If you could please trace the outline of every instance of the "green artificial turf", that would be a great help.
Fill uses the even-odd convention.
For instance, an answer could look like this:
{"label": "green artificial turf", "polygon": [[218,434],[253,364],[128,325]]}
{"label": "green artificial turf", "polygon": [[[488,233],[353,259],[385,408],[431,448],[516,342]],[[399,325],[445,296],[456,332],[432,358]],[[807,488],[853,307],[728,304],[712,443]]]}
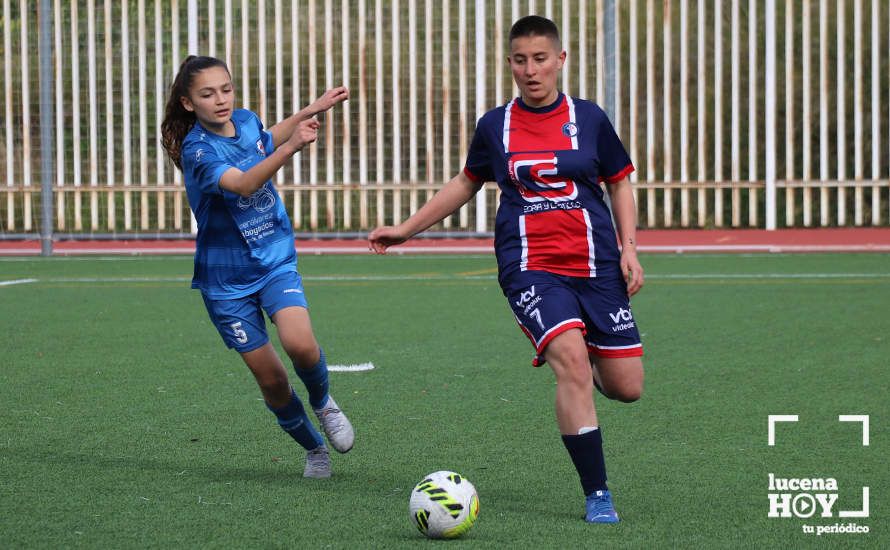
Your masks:
{"label": "green artificial turf", "polygon": [[[303,451],[277,427],[240,357],[226,349],[207,317],[199,292],[189,289],[191,257],[0,259],[0,457],[0,545],[11,548],[399,548],[427,543],[409,522],[407,504],[411,489],[427,472],[455,469],[476,484],[482,506],[478,522],[464,539],[448,542],[450,548],[714,548],[887,547],[890,542],[887,457],[890,452],[890,255],[644,255],[647,283],[632,305],[645,347],[646,387],[643,399],[630,405],[597,398],[610,484],[622,523],[612,526],[584,524],[581,488],[558,434],[553,412],[554,378],[548,368],[531,368],[532,348],[518,328],[497,284],[494,259],[488,256],[301,256],[300,265],[316,334],[332,364],[374,363],[373,372],[331,374],[331,391],[356,427],[356,446],[349,454],[333,456],[334,476],[328,480],[302,479]],[[768,518],[768,474],[785,478],[835,478],[838,498],[831,517]],[[870,528],[868,534],[806,534],[804,528],[852,523]],[[777,424],[775,447],[767,444],[768,415],[799,415],[799,422]],[[870,517],[840,518],[839,510],[860,510],[862,486],[870,487]],[[848,414],[870,415],[870,446],[862,446],[862,424],[837,421]]]}

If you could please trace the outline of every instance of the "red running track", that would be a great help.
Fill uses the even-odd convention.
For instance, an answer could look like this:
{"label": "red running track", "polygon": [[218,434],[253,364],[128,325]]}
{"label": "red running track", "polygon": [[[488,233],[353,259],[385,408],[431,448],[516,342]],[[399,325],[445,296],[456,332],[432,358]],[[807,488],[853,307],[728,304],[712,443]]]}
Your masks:
{"label": "red running track", "polygon": [[[874,228],[836,228],[784,229],[773,231],[745,229],[725,230],[638,230],[639,251],[644,252],[667,253],[746,253],[761,252],[784,253],[839,252],[890,252],[890,227]],[[98,240],[94,241],[58,241],[53,244],[54,255],[121,255],[194,254],[194,240]],[[407,243],[390,249],[390,254],[487,254],[493,252],[493,241],[489,239],[415,239]],[[370,253],[364,240],[299,239],[295,244],[300,254],[353,254]],[[40,255],[40,240],[18,240],[14,241],[0,241],[0,256],[25,256]]]}

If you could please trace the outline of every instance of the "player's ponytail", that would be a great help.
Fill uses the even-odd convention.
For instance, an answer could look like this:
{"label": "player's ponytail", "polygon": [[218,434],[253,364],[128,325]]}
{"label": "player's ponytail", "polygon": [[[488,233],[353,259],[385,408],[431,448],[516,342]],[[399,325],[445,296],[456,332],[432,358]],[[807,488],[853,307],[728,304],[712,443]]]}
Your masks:
{"label": "player's ponytail", "polygon": [[181,147],[183,141],[196,122],[196,118],[194,113],[185,109],[181,102],[181,97],[187,97],[194,77],[203,70],[217,66],[224,68],[228,73],[228,68],[224,61],[213,57],[189,55],[182,63],[171,87],[165,109],[165,115],[161,125],[161,143],[167,154],[177,168],[182,169],[181,158]]}

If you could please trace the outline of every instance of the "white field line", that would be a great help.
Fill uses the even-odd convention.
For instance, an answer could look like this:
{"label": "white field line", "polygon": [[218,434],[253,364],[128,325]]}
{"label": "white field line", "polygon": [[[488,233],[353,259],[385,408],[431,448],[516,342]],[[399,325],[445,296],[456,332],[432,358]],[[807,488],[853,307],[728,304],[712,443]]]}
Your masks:
{"label": "white field line", "polygon": [[[827,279],[890,278],[890,273],[753,273],[749,274],[737,273],[728,274],[710,273],[702,273],[700,274],[645,274],[646,280],[659,280],[732,279]],[[489,275],[387,275],[342,275],[304,276],[303,279],[309,281],[357,282],[370,281],[434,281],[457,280],[496,280],[496,274]]]}
{"label": "white field line", "polygon": [[[798,245],[784,244],[748,244],[726,245],[709,244],[699,245],[639,245],[637,249],[641,252],[662,253],[689,253],[713,252],[735,253],[750,252],[783,253],[844,252],[890,252],[890,244],[871,243],[865,244]],[[82,255],[112,255],[119,254],[124,256],[141,255],[147,256],[158,255],[194,255],[194,248],[165,247],[161,248],[115,247],[97,249],[85,247],[79,248],[58,249],[53,252],[57,256]],[[390,248],[387,253],[396,256],[422,254],[442,255],[461,254],[493,254],[493,247],[489,245],[463,246],[420,246],[401,246]],[[302,247],[297,244],[297,254],[316,255],[371,254],[366,246],[306,246]],[[38,256],[41,250],[32,248],[9,248],[0,250],[0,256]]]}
{"label": "white field line", "polygon": [[851,279],[870,278],[879,279],[890,278],[890,273],[757,273],[745,274],[736,273],[732,274],[661,274],[645,275],[646,279],[683,280],[710,279],[819,279]]}
{"label": "white field line", "polygon": [[641,252],[681,253],[690,252],[757,252],[780,253],[813,253],[836,252],[890,252],[890,244],[858,244],[846,245],[842,244],[832,245],[790,245],[768,244],[712,245],[641,245],[637,248]]}
{"label": "white field line", "polygon": [[[140,248],[136,247],[130,248],[117,247],[95,248],[88,248],[58,248],[53,251],[53,257],[63,257],[71,255],[119,255],[123,256],[144,255],[194,255],[194,249],[172,247],[156,248],[150,247]],[[41,252],[39,249],[27,248],[5,248],[0,250],[0,256],[39,256]]]}
{"label": "white field line", "polygon": [[339,372],[363,372],[372,370],[376,369],[372,362],[365,362],[365,363],[345,365],[328,365],[327,367],[328,371]]}
{"label": "white field line", "polygon": [[56,283],[129,283],[146,282],[150,283],[167,282],[187,282],[191,281],[191,277],[49,277],[51,278],[32,279],[27,282]]}
{"label": "white field line", "polygon": [[[646,280],[753,280],[776,279],[890,279],[890,273],[684,273],[679,274],[646,274]],[[303,276],[304,281],[337,282],[444,281],[458,281],[475,280],[496,281],[496,275],[489,275],[329,275]],[[191,281],[191,277],[53,277],[49,278],[35,278],[0,281],[0,286],[10,286],[15,284],[42,283],[153,283],[168,282],[183,283]]]}
{"label": "white field line", "polygon": [[21,284],[25,284],[34,282],[38,279],[28,278],[27,279],[5,280],[0,281],[0,286],[11,286]]}
{"label": "white field line", "polygon": [[[171,255],[142,255],[138,254],[130,255],[108,255],[104,256],[94,255],[81,256],[73,255],[69,256],[59,255],[48,260],[35,259],[36,255],[26,256],[4,256],[0,249],[0,265],[7,263],[21,263],[41,261],[87,262],[100,261],[120,262],[125,261],[171,261]],[[769,251],[707,252],[684,249],[669,257],[681,260],[688,258],[768,258],[792,256],[797,254]],[[437,261],[446,260],[457,260],[489,258],[488,254],[405,254],[398,256],[401,261],[417,260],[425,262],[434,257]],[[365,262],[369,256],[363,255],[345,255],[337,261],[352,262]],[[191,259],[180,255],[174,259],[186,261]],[[192,267],[189,261],[189,269]]]}
{"label": "white field line", "polygon": [[[111,261],[115,262],[126,261],[170,261],[172,256],[176,256],[176,260],[188,261],[192,259],[184,255],[159,254],[99,255],[70,255],[58,254],[47,261],[62,261],[69,262],[84,261],[88,262],[97,261]],[[405,261],[409,260],[428,261],[432,256],[438,260],[463,260],[468,259],[491,258],[490,254],[479,253],[477,254],[410,254],[400,255],[399,259]],[[0,264],[7,263],[19,263],[41,261],[45,261],[37,259],[37,255],[19,256],[4,256],[4,250],[0,249]],[[339,261],[353,261],[364,262],[372,254],[363,255],[350,254],[337,259]],[[720,254],[709,254],[708,257],[725,256]],[[298,254],[303,256],[307,255],[301,250]],[[690,254],[684,257],[693,257],[696,255]],[[734,254],[726,256],[738,256]]]}

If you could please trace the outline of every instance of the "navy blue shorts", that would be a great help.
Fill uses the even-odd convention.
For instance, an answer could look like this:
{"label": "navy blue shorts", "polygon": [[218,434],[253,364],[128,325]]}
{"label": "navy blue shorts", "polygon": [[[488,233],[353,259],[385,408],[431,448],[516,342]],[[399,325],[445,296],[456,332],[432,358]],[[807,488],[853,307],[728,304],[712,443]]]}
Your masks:
{"label": "navy blue shorts", "polygon": [[541,271],[527,271],[517,273],[505,281],[504,292],[520,327],[535,347],[536,355],[533,361],[534,367],[544,364],[543,351],[553,338],[565,331],[576,328],[584,333],[589,353],[601,357],[617,358],[642,356],[643,350],[639,333],[631,309],[625,281],[620,278],[584,278],[564,276]]}
{"label": "navy blue shorts", "polygon": [[227,346],[243,353],[259,348],[269,341],[263,310],[270,318],[278,311],[286,307],[295,306],[308,308],[302,284],[301,276],[295,272],[289,272],[274,277],[260,291],[242,298],[218,300],[202,295],[211,320],[216,327]]}

